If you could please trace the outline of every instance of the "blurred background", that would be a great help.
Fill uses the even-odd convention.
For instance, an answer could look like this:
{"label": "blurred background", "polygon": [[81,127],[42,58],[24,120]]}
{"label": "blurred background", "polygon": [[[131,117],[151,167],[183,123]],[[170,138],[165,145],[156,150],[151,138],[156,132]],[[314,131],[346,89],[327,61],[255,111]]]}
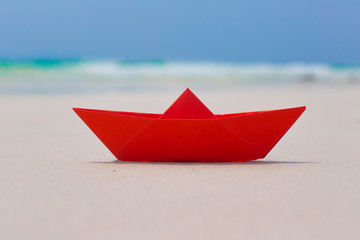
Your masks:
{"label": "blurred background", "polygon": [[[360,0],[178,0],[5,0],[0,3],[0,239],[173,239],[257,239],[335,239],[360,239],[360,201],[360,147]],[[74,113],[72,107],[139,112],[163,113],[188,86],[214,113],[246,112],[306,106],[305,112],[265,159],[243,163],[143,163],[118,161]]]}
{"label": "blurred background", "polygon": [[0,9],[0,94],[87,93],[94,93],[148,90],[181,89],[185,87],[206,88],[231,88],[252,85],[309,84],[358,84],[360,80],[360,29],[359,0],[307,0],[297,1],[274,0],[270,1],[230,0],[221,1],[197,0],[170,1],[160,0],[149,1],[111,0],[106,1],[90,0],[35,1],[15,0],[3,2]]}

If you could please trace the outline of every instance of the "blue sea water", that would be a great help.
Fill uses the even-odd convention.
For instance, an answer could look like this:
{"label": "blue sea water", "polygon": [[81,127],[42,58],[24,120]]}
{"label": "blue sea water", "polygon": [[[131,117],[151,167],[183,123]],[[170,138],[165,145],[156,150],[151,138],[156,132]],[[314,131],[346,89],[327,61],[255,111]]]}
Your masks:
{"label": "blue sea water", "polygon": [[135,91],[192,87],[201,88],[232,88],[257,85],[283,85],[306,84],[334,85],[343,84],[360,84],[360,65],[353,65],[318,63],[237,63],[202,61],[197,62],[156,60],[147,61],[96,59],[89,60],[79,59],[62,60],[58,59],[39,59],[26,61],[0,60],[0,94],[79,93],[94,93],[128,91]]}

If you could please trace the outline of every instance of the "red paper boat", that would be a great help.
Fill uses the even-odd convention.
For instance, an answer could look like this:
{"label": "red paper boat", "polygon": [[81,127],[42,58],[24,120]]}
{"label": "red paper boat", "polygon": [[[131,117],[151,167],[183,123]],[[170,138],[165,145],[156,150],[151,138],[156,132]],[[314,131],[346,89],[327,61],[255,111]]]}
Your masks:
{"label": "red paper boat", "polygon": [[115,156],[118,160],[129,161],[146,161],[153,162],[164,161],[225,162],[237,162],[254,160],[264,158],[300,116],[304,112],[305,107],[266,111],[228,114],[215,115],[187,88],[184,93],[176,100],[164,114],[157,114],[111,111],[73,108],[77,114]]}

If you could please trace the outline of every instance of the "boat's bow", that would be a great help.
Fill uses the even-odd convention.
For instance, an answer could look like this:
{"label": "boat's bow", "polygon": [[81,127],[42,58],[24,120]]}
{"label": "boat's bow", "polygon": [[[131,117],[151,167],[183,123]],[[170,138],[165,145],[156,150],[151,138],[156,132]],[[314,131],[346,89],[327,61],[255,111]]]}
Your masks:
{"label": "boat's bow", "polygon": [[305,111],[306,107],[304,105],[303,107],[266,111],[247,113],[231,114],[218,116],[218,121],[225,127],[256,149],[258,156],[257,158],[264,158],[276,144],[284,135],[301,115]]}

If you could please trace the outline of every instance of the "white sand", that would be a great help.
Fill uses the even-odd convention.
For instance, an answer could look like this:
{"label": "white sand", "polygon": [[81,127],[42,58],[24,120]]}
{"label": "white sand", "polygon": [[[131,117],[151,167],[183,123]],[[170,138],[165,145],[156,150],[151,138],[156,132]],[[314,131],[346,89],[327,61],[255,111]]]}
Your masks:
{"label": "white sand", "polygon": [[182,91],[167,93],[137,93],[98,95],[25,96],[0,96],[0,239],[195,239],[359,239],[360,230],[360,86],[339,87],[331,86],[310,86],[262,88],[248,88],[236,91],[194,91],[214,113],[224,113],[272,109],[305,105],[309,108],[288,133],[264,160],[240,164],[236,163],[220,164],[129,163],[116,161],[110,153],[71,110],[72,106],[130,111],[163,112]]}

